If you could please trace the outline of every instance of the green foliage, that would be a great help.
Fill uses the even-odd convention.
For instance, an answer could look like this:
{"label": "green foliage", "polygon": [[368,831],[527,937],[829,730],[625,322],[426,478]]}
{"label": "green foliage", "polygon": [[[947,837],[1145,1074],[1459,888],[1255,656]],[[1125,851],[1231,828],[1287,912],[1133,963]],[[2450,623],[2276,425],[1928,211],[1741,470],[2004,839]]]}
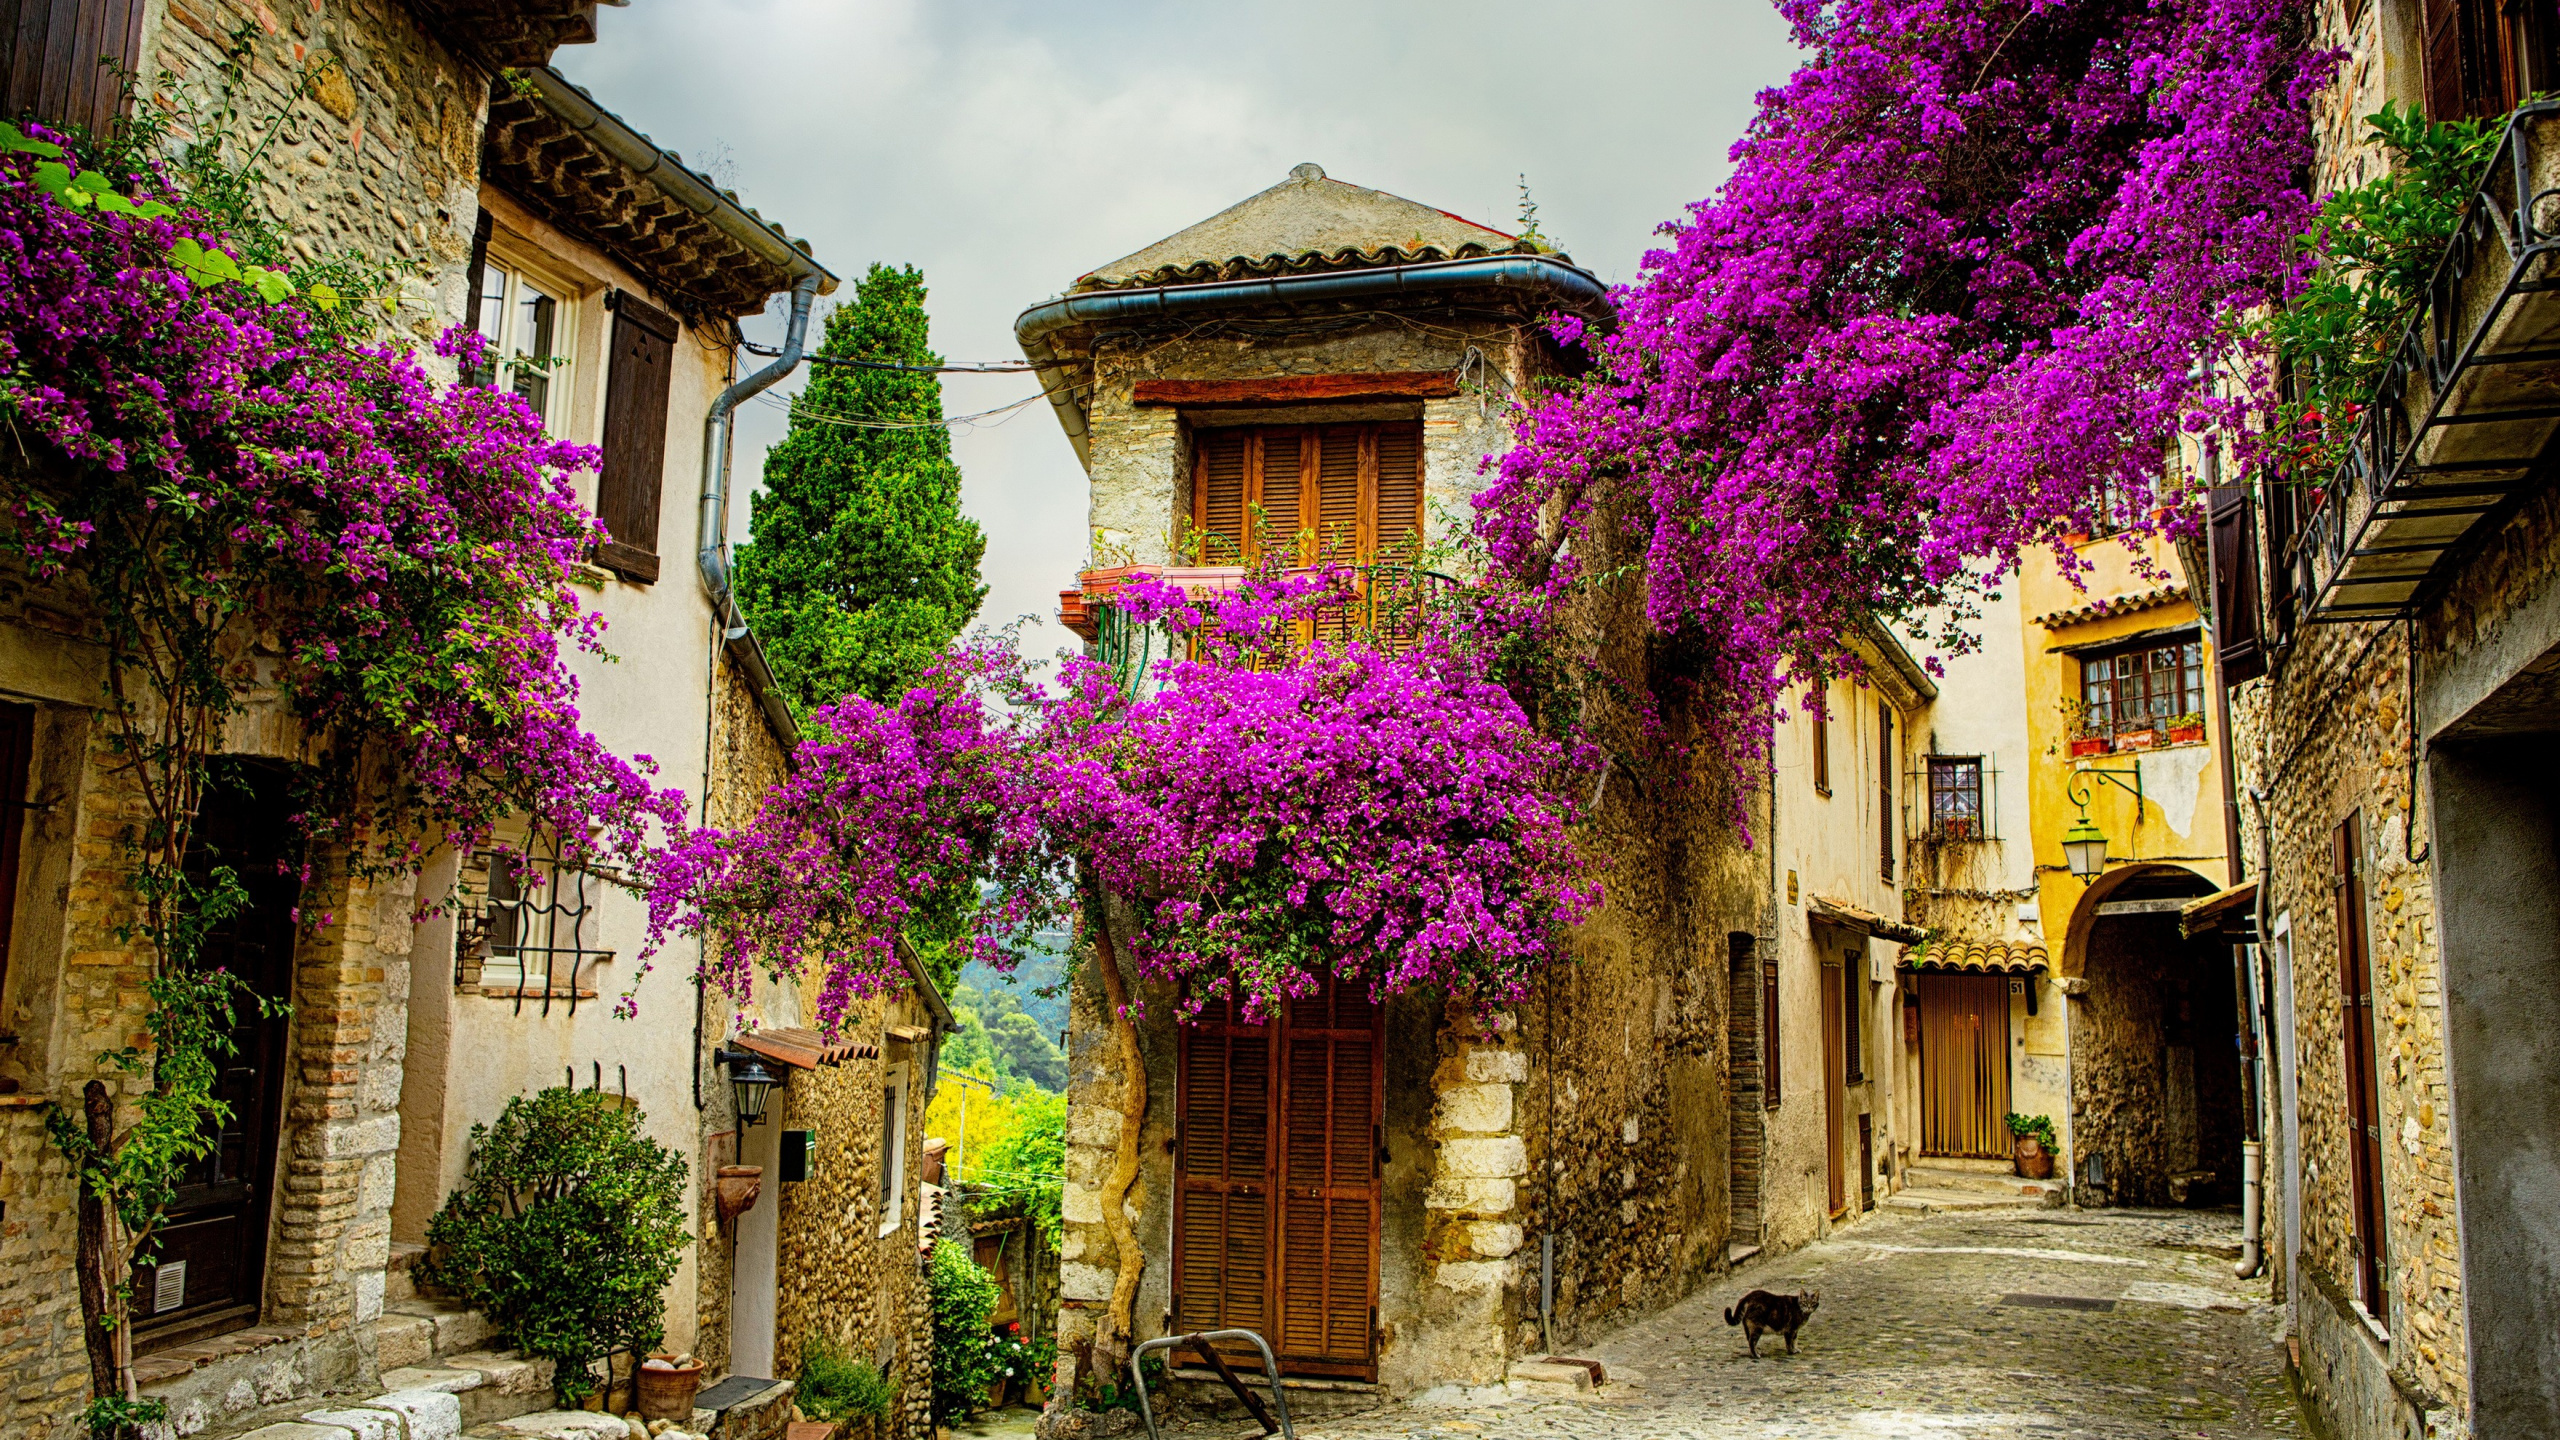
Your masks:
{"label": "green foliage", "polygon": [[[1115,1372],[1109,1375],[1087,1372],[1080,1381],[1080,1399],[1086,1409],[1097,1412],[1121,1410],[1134,1414],[1139,1412],[1138,1390],[1125,1375]],[[1147,1355],[1140,1363],[1148,1393],[1154,1396],[1163,1395],[1167,1374],[1167,1365],[1161,1353]]]}
{"label": "green foliage", "polygon": [[600,1093],[556,1087],[510,1100],[495,1126],[475,1125],[467,1179],[432,1220],[420,1279],[454,1294],[492,1320],[509,1347],[556,1361],[555,1392],[565,1403],[593,1390],[592,1361],[620,1350],[643,1355],[663,1341],[663,1289],[690,1237],[682,1198],[687,1165],[680,1155],[639,1133],[640,1112]]}
{"label": "green foliage", "polygon": [[93,1440],[107,1440],[144,1433],[144,1427],[161,1424],[167,1417],[167,1401],[157,1398],[130,1400],[120,1396],[94,1398],[82,1411],[82,1423]]}
{"label": "green foliage", "polygon": [[1006,1371],[989,1322],[1000,1298],[994,1277],[973,1262],[967,1241],[946,1235],[933,1248],[929,1270],[934,1329],[932,1416],[940,1424],[982,1408],[992,1387]]}
{"label": "green foliage", "polygon": [[2042,1114],[2030,1116],[2012,1112],[2005,1115],[2005,1121],[2013,1136],[2020,1138],[2035,1138],[2043,1149],[2051,1153],[2057,1149],[2057,1139],[2051,1118]]}
{"label": "green foliage", "polygon": [[2270,334],[2308,392],[2303,422],[2309,452],[2300,458],[2321,469],[2332,461],[2378,381],[2405,324],[2420,301],[2505,126],[2504,118],[2430,122],[2417,107],[2392,102],[2366,119],[2370,139],[2388,150],[2392,162],[2386,174],[2329,195],[2306,242],[2320,257],[2319,269],[2295,304],[2269,318]]}
{"label": "green foliage", "polygon": [[1064,1094],[1025,1089],[1012,1095],[1011,1123],[980,1156],[969,1156],[970,1181],[984,1185],[990,1197],[1003,1200],[1019,1199],[1049,1248],[1058,1249],[1062,1240],[1063,1174],[1068,1103]]}
{"label": "green foliage", "polygon": [[1026,1083],[1045,1090],[1064,1091],[1066,1079],[1065,1056],[1037,1019],[1022,1009],[1007,987],[985,990],[964,983],[949,991],[949,1002],[963,1030],[946,1052],[950,1065],[965,1070],[988,1069],[991,1074],[1009,1081]]}
{"label": "green foliage", "polygon": [[873,1362],[849,1357],[835,1341],[812,1334],[804,1341],[794,1401],[809,1417],[829,1422],[875,1418],[887,1413],[894,1397],[894,1384]]}
{"label": "green foliage", "polygon": [[[986,592],[978,573],[985,542],[978,525],[960,514],[960,474],[952,459],[936,375],[820,365],[794,403],[789,434],[767,455],[763,488],[752,497],[752,539],[738,555],[738,593],[756,630],[763,636],[793,711],[804,714],[854,693],[891,704],[976,614]],[[857,286],[855,300],[828,315],[820,357],[916,365],[940,363],[929,347],[924,284],[918,270],[875,265]]]}

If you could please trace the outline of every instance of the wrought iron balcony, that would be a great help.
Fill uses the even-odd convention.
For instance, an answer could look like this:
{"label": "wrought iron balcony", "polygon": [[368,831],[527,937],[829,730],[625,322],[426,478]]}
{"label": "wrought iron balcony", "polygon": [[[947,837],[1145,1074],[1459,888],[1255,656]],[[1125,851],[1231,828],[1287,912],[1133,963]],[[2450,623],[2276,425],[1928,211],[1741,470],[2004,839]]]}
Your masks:
{"label": "wrought iron balcony", "polygon": [[2560,429],[2560,244],[2560,99],[2522,106],[2509,122],[2497,151],[2359,423],[2345,458],[2327,479],[2282,557],[2300,621],[2326,623],[2408,616],[2433,598],[2460,563],[2468,541],[2540,479],[2539,467]]}
{"label": "wrought iron balcony", "polygon": [[[1140,565],[1088,570],[1080,574],[1078,588],[1060,591],[1060,622],[1096,648],[1096,657],[1113,667],[1125,692],[1135,695],[1146,684],[1156,660],[1193,657],[1195,643],[1160,624],[1140,624],[1108,601],[1113,592],[1141,577],[1159,577],[1202,599],[1242,587],[1253,567]],[[1458,603],[1462,588],[1453,576],[1405,564],[1375,563],[1350,567],[1355,593],[1341,603],[1317,607],[1298,625],[1293,645],[1359,640],[1391,652],[1415,644],[1435,616],[1447,613]],[[1276,572],[1283,575],[1324,573],[1311,568]]]}

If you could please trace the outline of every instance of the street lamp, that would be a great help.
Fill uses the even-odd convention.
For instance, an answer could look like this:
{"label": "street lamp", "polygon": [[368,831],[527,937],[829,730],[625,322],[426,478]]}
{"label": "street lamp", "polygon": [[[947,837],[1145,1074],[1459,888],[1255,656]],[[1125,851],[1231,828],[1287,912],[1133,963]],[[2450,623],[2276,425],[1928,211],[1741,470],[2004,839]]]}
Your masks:
{"label": "street lamp", "polygon": [[756,1053],[742,1049],[723,1048],[716,1057],[728,1070],[734,1096],[739,1131],[742,1137],[744,1129],[761,1122],[767,1112],[771,1091],[783,1082]]}
{"label": "street lamp", "polygon": [[2136,797],[2136,823],[2138,828],[2142,804],[2141,773],[2138,765],[2127,767],[2082,767],[2074,770],[2066,786],[2066,795],[2080,808],[2076,823],[2063,837],[2062,844],[2070,872],[2087,886],[2105,871],[2108,837],[2093,823],[2087,812],[2092,795],[2092,780],[2111,783]]}

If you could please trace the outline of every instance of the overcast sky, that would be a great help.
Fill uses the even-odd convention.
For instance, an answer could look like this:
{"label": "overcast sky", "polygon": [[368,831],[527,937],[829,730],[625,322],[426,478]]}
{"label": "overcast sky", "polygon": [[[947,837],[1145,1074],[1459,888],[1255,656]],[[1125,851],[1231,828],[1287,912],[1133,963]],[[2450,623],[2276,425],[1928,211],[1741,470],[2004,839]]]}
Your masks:
{"label": "overcast sky", "polygon": [[[950,360],[1018,360],[1011,320],[1077,277],[1280,181],[1299,162],[1510,231],[1525,173],[1543,232],[1610,283],[1633,279],[1656,226],[1717,185],[1758,90],[1783,80],[1796,56],[1766,0],[1585,0],[1581,3],[1048,3],[1013,0],[638,0],[598,13],[598,43],[561,49],[554,63],[628,122],[738,189],[747,203],[804,240],[847,285],[874,262],[917,264],[927,277],[934,343]],[[966,509],[987,531],[985,621],[1040,616],[1025,648],[1043,656],[1071,638],[1054,623],[1055,595],[1085,559],[1084,477],[1048,406],[1034,403],[999,423],[955,430]],[[946,414],[972,414],[1037,392],[1031,375],[947,378]],[[752,404],[741,427],[737,479],[752,485],[784,412]],[[770,316],[750,334],[779,338]]]}

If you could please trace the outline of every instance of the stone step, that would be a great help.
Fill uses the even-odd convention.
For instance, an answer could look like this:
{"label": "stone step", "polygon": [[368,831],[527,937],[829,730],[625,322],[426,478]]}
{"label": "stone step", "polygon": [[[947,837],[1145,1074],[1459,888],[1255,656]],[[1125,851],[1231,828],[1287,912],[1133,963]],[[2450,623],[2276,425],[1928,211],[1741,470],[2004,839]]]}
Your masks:
{"label": "stone step", "polygon": [[1926,1189],[2016,1195],[2031,1187],[2060,1188],[2057,1180],[2035,1181],[2017,1176],[2012,1168],[2004,1164],[1996,1168],[1957,1168],[1938,1161],[1908,1166],[1902,1175],[1907,1186]]}
{"label": "stone step", "polygon": [[418,1298],[412,1270],[426,1252],[426,1246],[404,1242],[395,1242],[390,1245],[386,1268],[384,1298],[386,1304]]}
{"label": "stone step", "polygon": [[1881,1200],[1878,1208],[1919,1215],[2058,1208],[2065,1202],[2059,1187],[2048,1187],[2035,1182],[2021,1182],[2030,1189],[2021,1193],[2001,1194],[1978,1189],[1943,1189],[1913,1185]]}
{"label": "stone step", "polygon": [[387,1371],[431,1360],[485,1349],[495,1330],[484,1317],[459,1304],[423,1298],[409,1298],[388,1303],[373,1327],[378,1369]]}

